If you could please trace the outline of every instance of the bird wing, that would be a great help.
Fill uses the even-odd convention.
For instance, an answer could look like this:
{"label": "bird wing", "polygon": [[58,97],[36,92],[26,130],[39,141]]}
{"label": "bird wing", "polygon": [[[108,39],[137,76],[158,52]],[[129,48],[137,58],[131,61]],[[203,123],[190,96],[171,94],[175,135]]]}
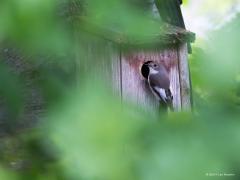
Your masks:
{"label": "bird wing", "polygon": [[148,79],[150,87],[156,97],[161,101],[162,101],[167,104],[172,103],[173,96],[170,90],[170,81],[168,77],[165,73],[161,74],[150,74]]}
{"label": "bird wing", "polygon": [[[158,86],[154,86],[153,88],[152,86],[152,91],[154,92],[155,96],[157,96],[158,99],[168,104],[168,103],[172,101],[172,95],[170,91],[165,89],[157,87]],[[170,95],[169,93],[170,92]]]}
{"label": "bird wing", "polygon": [[170,85],[170,81],[168,76],[167,73],[159,73],[155,74],[149,74],[149,76],[148,80],[151,87],[155,87],[155,86],[159,88],[165,89],[169,89]]}

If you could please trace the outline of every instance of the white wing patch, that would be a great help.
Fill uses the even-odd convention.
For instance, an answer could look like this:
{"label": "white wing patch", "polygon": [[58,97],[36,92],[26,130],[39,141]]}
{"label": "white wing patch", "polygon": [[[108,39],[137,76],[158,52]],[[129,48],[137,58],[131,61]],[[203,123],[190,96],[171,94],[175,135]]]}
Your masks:
{"label": "white wing patch", "polygon": [[[165,89],[160,88],[156,86],[154,86],[154,88],[158,93],[161,97],[161,98],[159,97],[157,97],[167,103],[167,96],[165,90]],[[158,96],[158,95],[157,94],[157,96]]]}

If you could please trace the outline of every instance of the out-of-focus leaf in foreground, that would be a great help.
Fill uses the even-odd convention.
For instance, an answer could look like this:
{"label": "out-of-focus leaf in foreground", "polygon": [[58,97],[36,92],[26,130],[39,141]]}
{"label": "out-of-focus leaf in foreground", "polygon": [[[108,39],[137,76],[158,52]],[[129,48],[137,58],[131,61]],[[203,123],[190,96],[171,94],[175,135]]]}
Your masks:
{"label": "out-of-focus leaf in foreground", "polygon": [[0,179],[9,180],[16,180],[17,178],[18,177],[14,174],[8,171],[1,167],[0,168]]}
{"label": "out-of-focus leaf in foreground", "polygon": [[225,112],[225,113],[230,112],[230,113],[239,111],[239,83],[238,78],[240,71],[240,64],[238,52],[240,41],[238,34],[239,24],[239,16],[238,16],[230,23],[229,23],[221,29],[217,31],[215,31],[210,35],[210,39],[208,43],[205,43],[203,50],[198,49],[194,52],[192,61],[191,61],[193,84],[193,91],[197,93],[195,101],[198,103],[199,97],[205,102],[202,107],[211,105],[212,107],[219,108]]}
{"label": "out-of-focus leaf in foreground", "polygon": [[29,52],[40,50],[44,50],[59,51],[64,49],[68,47],[67,44],[69,43],[68,34],[65,28],[60,23],[59,17],[57,17],[57,1],[53,0],[37,0],[31,1],[25,0],[21,1],[14,0],[10,1],[0,1],[0,17],[1,15],[0,24],[0,41],[7,40],[14,43],[23,48],[25,47]]}
{"label": "out-of-focus leaf in foreground", "polygon": [[230,121],[226,121],[222,120],[219,124],[215,121],[210,121],[209,116],[195,116],[188,114],[173,114],[167,117],[156,120],[149,114],[145,114],[133,107],[121,104],[115,99],[109,95],[108,91],[95,83],[93,84],[87,83],[85,87],[73,92],[69,99],[59,106],[47,120],[48,131],[47,133],[54,145],[59,151],[60,162],[61,166],[66,171],[67,177],[89,179],[142,179],[146,180],[153,179],[200,179],[198,180],[207,179],[206,173],[217,172],[227,172],[237,174],[237,166],[240,162],[237,158],[240,145],[238,141],[239,133],[239,124],[233,116]]}
{"label": "out-of-focus leaf in foreground", "polygon": [[5,111],[7,112],[8,116],[4,118],[8,119],[7,123],[16,123],[12,121],[11,120],[16,118],[21,112],[23,108],[24,101],[23,94],[23,89],[24,89],[22,85],[19,77],[16,76],[18,75],[13,74],[9,67],[2,63],[2,61],[0,58],[0,81],[1,83],[0,88],[1,108],[3,108],[3,106],[8,107]]}
{"label": "out-of-focus leaf in foreground", "polygon": [[[85,72],[80,71],[77,78],[79,87],[75,89],[73,87],[75,75],[75,56],[68,52],[65,48],[72,39],[68,37],[68,32],[61,28],[54,14],[56,1],[19,1],[0,1],[0,35],[0,41],[8,39],[28,50],[36,49],[42,51],[50,48],[55,53],[67,54],[63,64],[59,58],[52,58],[58,63],[48,64],[48,59],[44,60],[44,65],[37,66],[30,78],[36,78],[33,84],[40,88],[46,100],[44,118],[40,117],[43,124],[40,129],[36,129],[36,135],[32,138],[32,133],[24,132],[24,137],[14,134],[6,143],[2,140],[0,144],[1,164],[15,171],[16,179],[68,179],[133,180],[137,179],[148,180],[156,179],[171,180],[177,179],[181,180],[192,179],[201,180],[210,178],[205,175],[209,173],[224,173],[235,174],[231,178],[239,179],[240,158],[239,160],[240,143],[239,103],[240,97],[239,63],[238,48],[240,44],[238,33],[239,26],[237,22],[239,18],[222,31],[216,32],[204,51],[194,49],[194,53],[191,66],[193,78],[193,88],[196,105],[196,110],[193,114],[187,113],[171,113],[167,116],[156,119],[150,112],[124,103],[112,95],[110,90],[104,87],[102,81],[96,81],[89,78],[93,74],[101,77],[102,66],[98,65],[109,52],[105,44],[98,42],[93,46],[94,41],[90,40],[84,44],[85,34],[79,31],[81,39],[78,43],[72,41],[73,46],[79,43],[78,47],[73,48],[78,53],[77,57],[80,70],[85,68]],[[86,17],[95,24],[124,33],[129,37],[140,39],[149,34],[159,33],[158,22],[149,21],[149,13],[143,14],[140,7],[135,9],[128,1],[113,0],[89,0],[86,9]],[[13,113],[17,115],[23,105],[20,92],[22,82],[9,71],[7,67],[0,65],[1,94],[8,101]],[[0,170],[0,179],[14,179],[9,171]],[[221,179],[230,179],[227,175]],[[33,64],[40,63],[37,59]]]}
{"label": "out-of-focus leaf in foreground", "polygon": [[[50,137],[61,151],[61,158],[63,166],[70,175],[80,178],[86,179],[99,177],[102,179],[135,179],[133,165],[131,161],[134,157],[131,151],[136,148],[135,142],[138,131],[143,124],[143,118],[137,113],[135,118],[128,116],[122,112],[121,104],[107,95],[108,90],[104,89],[100,86],[87,83],[89,84],[77,91],[73,91],[70,99],[53,112],[53,116],[47,121],[50,125]],[[136,122],[136,117],[140,119]]]}

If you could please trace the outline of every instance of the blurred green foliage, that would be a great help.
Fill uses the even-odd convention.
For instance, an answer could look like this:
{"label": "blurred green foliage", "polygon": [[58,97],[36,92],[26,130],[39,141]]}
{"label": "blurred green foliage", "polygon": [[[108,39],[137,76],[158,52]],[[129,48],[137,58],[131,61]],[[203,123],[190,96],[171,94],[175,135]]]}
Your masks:
{"label": "blurred green foliage", "polygon": [[[19,1],[0,1],[0,39],[1,45],[0,82],[0,108],[7,107],[9,116],[0,111],[0,126],[2,131],[10,126],[11,131],[1,132],[0,155],[1,164],[0,169],[0,179],[75,179],[130,180],[137,179],[150,180],[154,179],[175,180],[197,179],[201,180],[211,178],[206,173],[218,173],[216,178],[227,179],[239,179],[240,124],[239,120],[240,112],[240,64],[238,52],[239,40],[239,16],[220,30],[212,33],[209,41],[204,43],[201,48],[195,46],[190,61],[191,65],[194,99],[194,113],[173,113],[159,119],[139,107],[121,102],[108,88],[100,74],[97,79],[83,71],[82,65],[85,60],[85,55],[88,48],[84,40],[86,36],[79,31],[81,42],[76,42],[73,22],[71,18],[64,18],[74,16],[74,7],[78,10],[83,10],[80,14],[90,19],[95,23],[119,30],[126,33],[130,36],[143,37],[149,33],[157,32],[157,26],[149,21],[151,11],[143,1],[124,1],[116,0],[64,1],[58,2],[51,0]],[[26,98],[30,95],[35,102],[33,112],[44,107],[44,111],[39,117],[38,124],[29,129],[24,126],[15,127],[15,123],[27,120],[24,114],[29,113],[25,104],[30,101]],[[9,53],[13,53],[12,46],[22,50],[15,58],[20,59],[21,63],[9,61]],[[39,99],[32,91],[36,86],[43,99]],[[226,173],[235,175],[219,177],[220,173]],[[76,64],[80,64],[80,70],[75,70]],[[64,9],[69,3],[71,8]],[[98,43],[99,48],[105,44]],[[93,63],[98,60],[93,58]]]}

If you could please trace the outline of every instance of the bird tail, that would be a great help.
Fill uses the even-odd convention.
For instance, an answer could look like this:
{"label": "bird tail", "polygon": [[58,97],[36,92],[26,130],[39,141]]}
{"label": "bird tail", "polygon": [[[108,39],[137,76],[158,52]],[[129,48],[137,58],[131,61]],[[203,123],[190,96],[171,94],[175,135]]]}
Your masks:
{"label": "bird tail", "polygon": [[168,90],[165,90],[165,93],[166,95],[164,100],[162,99],[161,98],[159,102],[160,106],[160,111],[163,112],[168,112],[168,108],[172,113],[174,111],[173,104],[173,97],[171,92],[170,89],[166,89]]}
{"label": "bird tail", "polygon": [[160,106],[160,110],[164,112],[167,112],[168,110],[169,109],[172,113],[174,110],[174,109],[172,101],[168,102],[167,103],[160,100],[159,102]]}
{"label": "bird tail", "polygon": [[167,108],[168,106],[170,110],[173,111],[174,111],[173,104],[173,96],[170,89],[168,89],[167,91],[166,89],[167,101]]}
{"label": "bird tail", "polygon": [[167,113],[168,111],[168,104],[165,102],[160,100],[159,102],[160,108],[159,106],[159,111],[162,113]]}

